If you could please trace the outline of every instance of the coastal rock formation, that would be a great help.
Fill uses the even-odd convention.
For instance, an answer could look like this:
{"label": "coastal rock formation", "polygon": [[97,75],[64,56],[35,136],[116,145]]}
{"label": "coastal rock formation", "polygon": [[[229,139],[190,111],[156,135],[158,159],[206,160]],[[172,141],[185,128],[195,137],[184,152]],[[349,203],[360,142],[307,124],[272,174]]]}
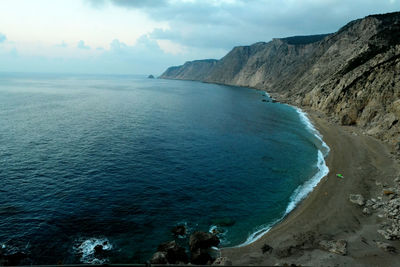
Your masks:
{"label": "coastal rock formation", "polygon": [[190,237],[189,246],[190,244],[190,250],[193,251],[200,248],[202,249],[206,249],[210,248],[214,246],[218,246],[220,242],[219,238],[217,236],[210,233],[204,232],[198,232],[200,231],[193,233]]}
{"label": "coastal rock formation", "polygon": [[174,236],[178,237],[182,237],[186,235],[186,227],[183,225],[178,225],[174,227],[171,231],[172,232]]}
{"label": "coastal rock formation", "polygon": [[189,245],[191,253],[191,262],[194,264],[198,264],[202,265],[207,264],[211,264],[214,260],[210,254],[210,248],[213,247],[218,246],[220,242],[219,238],[215,235],[205,232],[199,232],[199,231],[194,233],[190,236]]}
{"label": "coastal rock formation", "polygon": [[153,256],[151,259],[151,263],[156,264],[163,264],[167,263],[171,264],[184,263],[188,263],[188,257],[184,248],[180,246],[174,241],[169,241],[171,242],[166,242],[159,245],[158,250]]}
{"label": "coastal rock formation", "polygon": [[206,59],[204,60],[200,60],[190,61],[181,66],[176,66],[168,68],[160,77],[161,78],[175,79],[188,80],[192,80],[203,81],[210,73],[213,68],[218,61],[214,59]]}
{"label": "coastal rock formation", "polygon": [[346,250],[347,244],[348,243],[344,240],[338,240],[336,241],[332,240],[330,241],[322,240],[319,244],[321,248],[328,251],[332,253],[335,253],[341,255],[346,255],[347,253],[347,248]]}
{"label": "coastal rock formation", "polygon": [[160,77],[170,79],[195,80],[214,83],[251,87],[268,91],[275,97],[299,106],[305,107],[324,112],[334,121],[344,125],[354,125],[360,127],[368,134],[388,142],[400,153],[400,128],[398,123],[400,118],[400,52],[400,12],[381,15],[372,15],[349,23],[334,34],[307,36],[303,36],[275,39],[267,43],[260,42],[249,46],[236,47],[220,60],[210,60],[187,62],[182,66],[172,67],[166,70]]}

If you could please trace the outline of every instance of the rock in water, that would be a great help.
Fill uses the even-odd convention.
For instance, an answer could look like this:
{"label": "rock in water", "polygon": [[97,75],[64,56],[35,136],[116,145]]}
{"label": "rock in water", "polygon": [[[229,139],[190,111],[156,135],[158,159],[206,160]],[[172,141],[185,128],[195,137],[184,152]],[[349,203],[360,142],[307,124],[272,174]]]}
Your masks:
{"label": "rock in water", "polygon": [[154,79],[155,77],[154,76],[150,74],[148,77],[150,79]]}
{"label": "rock in water", "polygon": [[178,225],[174,227],[171,231],[175,236],[185,236],[186,234],[186,227],[183,225]]}
{"label": "rock in water", "polygon": [[[174,241],[169,241],[171,242],[166,242],[159,245],[158,250],[158,252],[164,252],[168,263],[173,264],[181,262],[184,263],[188,263],[188,257],[184,248],[180,246]],[[159,258],[163,257],[160,255],[158,255],[158,259]],[[154,253],[153,258],[156,256]]]}
{"label": "rock in water", "polygon": [[359,206],[363,206],[365,202],[364,203],[364,199],[362,195],[358,194],[350,194],[349,198],[350,202],[355,203],[353,204],[358,204]]}
{"label": "rock in water", "polygon": [[210,233],[202,232],[194,232],[190,237],[189,243],[190,249],[191,251],[195,251],[199,248],[206,249],[210,248],[213,246],[218,246],[220,242],[219,238],[217,236]]}

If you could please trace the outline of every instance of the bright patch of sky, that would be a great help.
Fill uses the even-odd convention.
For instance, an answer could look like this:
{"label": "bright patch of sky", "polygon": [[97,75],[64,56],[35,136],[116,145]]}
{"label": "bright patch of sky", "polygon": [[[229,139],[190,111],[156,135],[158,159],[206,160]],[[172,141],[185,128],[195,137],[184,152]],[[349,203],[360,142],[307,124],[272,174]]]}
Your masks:
{"label": "bright patch of sky", "polygon": [[88,73],[161,74],[168,66],[182,64],[187,60],[223,57],[233,46],[250,44],[260,41],[268,41],[275,37],[335,32],[342,26],[351,20],[363,17],[370,14],[400,11],[400,0],[271,0],[85,0],[1,0],[0,5],[0,71],[37,72],[71,72]]}

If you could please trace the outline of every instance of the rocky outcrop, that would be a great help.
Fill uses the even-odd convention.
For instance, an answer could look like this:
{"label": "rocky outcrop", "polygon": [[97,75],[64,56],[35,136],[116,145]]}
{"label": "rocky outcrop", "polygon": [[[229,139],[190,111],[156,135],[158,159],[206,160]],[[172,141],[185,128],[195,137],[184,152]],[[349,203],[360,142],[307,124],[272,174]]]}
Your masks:
{"label": "rocky outcrop", "polygon": [[187,62],[182,66],[169,68],[160,78],[183,79],[250,87],[266,90],[276,97],[296,105],[324,112],[329,115],[331,119],[343,125],[354,125],[363,129],[365,133],[389,142],[400,154],[400,129],[399,125],[400,113],[400,61],[400,12],[381,15],[374,15],[350,22],[336,33],[324,35],[293,37],[273,40],[267,43],[257,43],[250,46],[236,47],[219,61],[211,60]]}
{"label": "rocky outcrop", "polygon": [[218,246],[220,242],[219,238],[217,236],[210,233],[202,232],[194,232],[190,237],[189,241],[189,245],[191,253],[191,263],[200,265],[204,265],[206,264],[210,265],[214,260],[210,253],[210,248],[213,247]]}
{"label": "rocky outcrop", "polygon": [[150,262],[154,264],[169,264],[188,263],[188,257],[184,248],[180,246],[174,241],[169,241],[171,242],[167,242],[160,244],[158,248],[156,253],[151,258]]}
{"label": "rocky outcrop", "polygon": [[207,59],[205,60],[198,60],[187,62],[181,66],[174,66],[167,69],[159,78],[169,79],[192,80],[203,81],[207,77],[214,66],[218,61],[214,59]]}

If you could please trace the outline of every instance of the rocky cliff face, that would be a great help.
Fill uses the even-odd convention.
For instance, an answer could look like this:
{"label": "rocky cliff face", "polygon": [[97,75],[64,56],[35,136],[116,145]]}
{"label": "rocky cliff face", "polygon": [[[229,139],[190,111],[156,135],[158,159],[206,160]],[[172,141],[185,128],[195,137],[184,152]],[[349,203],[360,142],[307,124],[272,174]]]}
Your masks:
{"label": "rocky cliff face", "polygon": [[206,79],[209,75],[218,60],[212,59],[206,59],[204,60],[198,60],[187,62],[181,66],[174,66],[167,69],[160,77],[161,78],[173,79],[190,80],[202,81]]}
{"label": "rocky cliff face", "polygon": [[352,21],[334,34],[292,37],[281,39],[275,39],[268,43],[257,43],[250,46],[236,47],[219,61],[213,60],[188,62],[182,66],[169,68],[160,78],[184,79],[251,87],[266,90],[293,104],[318,110],[327,114],[334,120],[344,125],[355,125],[362,128],[369,134],[391,143],[400,152],[400,12],[381,15],[374,15],[358,20]]}

